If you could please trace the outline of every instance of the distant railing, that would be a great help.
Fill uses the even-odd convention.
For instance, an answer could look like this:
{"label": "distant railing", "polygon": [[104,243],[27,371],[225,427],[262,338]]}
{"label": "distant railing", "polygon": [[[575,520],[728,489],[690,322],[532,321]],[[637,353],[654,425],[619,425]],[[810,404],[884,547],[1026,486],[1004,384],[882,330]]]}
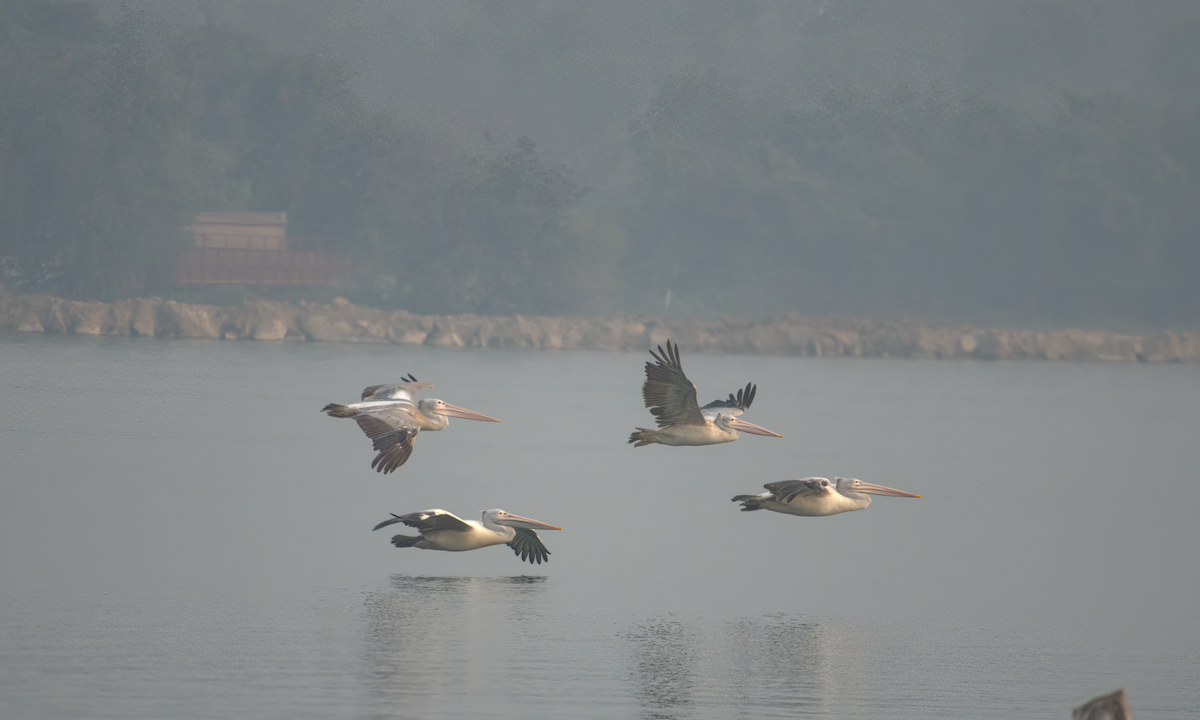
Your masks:
{"label": "distant railing", "polygon": [[303,250],[261,250],[218,248],[204,248],[185,252],[177,268],[175,278],[178,283],[207,284],[225,283],[298,285],[335,284],[343,281],[347,273],[346,265],[339,257],[326,252]]}
{"label": "distant railing", "polygon": [[328,252],[336,254],[343,250],[346,244],[345,238],[333,236],[317,235],[306,235],[288,234],[287,239],[288,248],[298,250],[311,250]]}

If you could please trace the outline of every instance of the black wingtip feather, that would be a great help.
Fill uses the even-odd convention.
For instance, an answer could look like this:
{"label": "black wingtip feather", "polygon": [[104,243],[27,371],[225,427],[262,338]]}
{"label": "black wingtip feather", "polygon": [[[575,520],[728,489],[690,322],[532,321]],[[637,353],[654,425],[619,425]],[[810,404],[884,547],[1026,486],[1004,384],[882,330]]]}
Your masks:
{"label": "black wingtip feather", "polygon": [[[679,356],[679,348],[678,344],[674,344],[674,346],[669,339],[666,342],[666,350],[664,351],[663,346],[659,345],[656,353],[655,350],[650,350],[651,355],[655,358],[656,362],[660,365],[679,370],[682,370],[681,363]],[[652,363],[647,362],[647,367],[653,367]]]}

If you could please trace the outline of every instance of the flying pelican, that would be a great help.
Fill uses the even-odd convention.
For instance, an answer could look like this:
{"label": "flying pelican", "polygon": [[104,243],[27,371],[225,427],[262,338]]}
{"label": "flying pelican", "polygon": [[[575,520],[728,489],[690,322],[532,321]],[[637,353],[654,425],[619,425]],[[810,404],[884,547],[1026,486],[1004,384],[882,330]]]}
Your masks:
{"label": "flying pelican", "polygon": [[432,383],[420,383],[410,374],[399,384],[369,386],[363,390],[361,402],[345,405],[329,403],[321,410],[331,416],[342,418],[354,418],[365,434],[371,439],[378,454],[370,466],[383,474],[393,472],[411,456],[416,435],[421,431],[437,431],[447,428],[450,417],[495,422],[499,420],[435,399],[414,400],[414,392],[433,387]]}
{"label": "flying pelican", "polygon": [[805,516],[824,516],[864,509],[871,503],[871,495],[918,498],[922,496],[850,478],[835,478],[833,485],[827,478],[812,477],[801,479],[768,483],[763,486],[769,491],[758,495],[738,495],[731,499],[735,502],[743,502],[742,512],[764,509],[782,513]]}
{"label": "flying pelican", "polygon": [[751,383],[725,400],[716,400],[702,407],[698,407],[697,390],[681,369],[678,344],[674,345],[668,339],[666,351],[660,345],[657,353],[650,351],[657,363],[647,362],[645,367],[646,379],[643,386],[644,403],[656,418],[659,430],[637,428],[627,441],[637,447],[657,443],[673,446],[693,446],[715,444],[737,440],[741,432],[777,437],[781,435],[743,420],[739,416],[750,407],[756,393],[756,386]]}
{"label": "flying pelican", "polygon": [[482,521],[465,521],[444,510],[432,509],[403,515],[395,515],[375,526],[373,531],[399,522],[418,530],[419,536],[396,535],[391,538],[394,546],[449,551],[467,551],[495,545],[507,544],[522,560],[527,560],[530,564],[548,562],[549,552],[537,534],[536,529],[557,530],[561,528],[496,509],[485,510],[482,514]]}

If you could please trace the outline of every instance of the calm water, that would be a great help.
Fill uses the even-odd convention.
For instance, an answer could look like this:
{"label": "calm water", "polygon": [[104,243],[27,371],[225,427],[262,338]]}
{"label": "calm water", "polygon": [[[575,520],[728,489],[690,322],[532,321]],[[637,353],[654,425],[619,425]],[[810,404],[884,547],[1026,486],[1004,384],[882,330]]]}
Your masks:
{"label": "calm water", "polygon": [[[639,398],[645,354],[560,353],[0,335],[0,717],[9,718],[720,718],[1065,718],[1083,700],[1124,686],[1140,719],[1200,717],[1200,367],[738,357],[683,353],[685,366],[707,401],[754,380],[761,388],[748,419],[786,435],[706,448],[629,447],[628,432],[651,421]],[[318,408],[409,372],[438,386],[430,395],[503,419],[501,424],[454,421],[446,432],[421,435],[411,461],[393,476],[373,473],[369,442],[352,422],[323,417]],[[542,535],[553,554],[548,566],[523,565],[504,546],[461,554],[396,549],[370,527],[389,515],[435,507],[470,517],[495,506],[565,527]],[[811,475],[854,477],[923,494],[922,500],[877,498],[868,510],[823,519],[739,512],[729,498],[770,481]]]}

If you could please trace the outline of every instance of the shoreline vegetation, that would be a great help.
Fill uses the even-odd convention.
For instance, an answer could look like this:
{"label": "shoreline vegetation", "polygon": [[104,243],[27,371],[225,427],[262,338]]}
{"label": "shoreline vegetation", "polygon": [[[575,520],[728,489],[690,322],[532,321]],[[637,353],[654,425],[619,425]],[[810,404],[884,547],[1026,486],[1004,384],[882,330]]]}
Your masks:
{"label": "shoreline vegetation", "polygon": [[1144,362],[1200,362],[1200,334],[1159,330],[1143,335],[1073,329],[1045,332],[843,318],[809,318],[797,313],[765,320],[626,317],[614,318],[456,315],[450,316],[416,315],[403,310],[390,311],[355,305],[339,297],[331,303],[249,301],[232,307],[188,304],[154,298],[123,300],[111,303],[71,301],[46,295],[24,295],[0,299],[0,331],[5,332],[235,340],[366,343],[455,347],[489,347],[558,350],[583,349],[606,351],[644,350],[672,339],[691,352],[834,357],[876,357]]}

